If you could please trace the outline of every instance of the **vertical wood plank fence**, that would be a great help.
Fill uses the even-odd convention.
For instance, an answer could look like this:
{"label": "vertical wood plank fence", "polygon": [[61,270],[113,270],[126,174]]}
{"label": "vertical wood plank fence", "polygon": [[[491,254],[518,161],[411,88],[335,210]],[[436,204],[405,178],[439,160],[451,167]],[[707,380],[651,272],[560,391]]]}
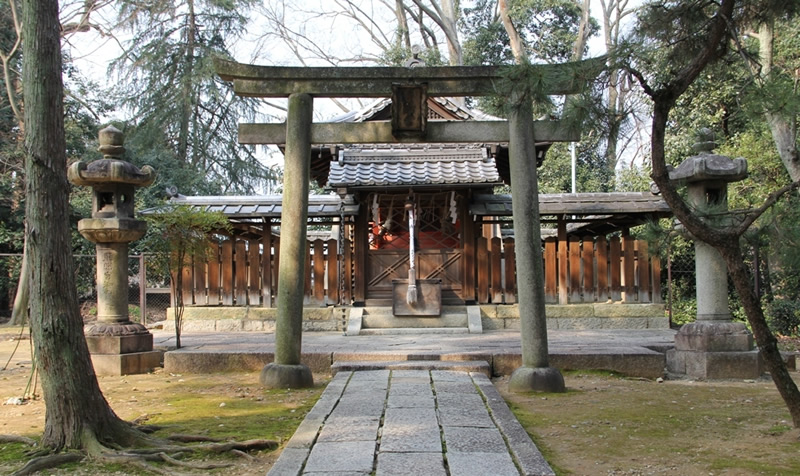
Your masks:
{"label": "vertical wood plank fence", "polygon": [[[646,242],[628,237],[608,239],[588,236],[560,242],[554,237],[544,240],[545,299],[547,303],[560,304],[606,302],[641,303],[661,302],[661,269],[658,257],[650,255]],[[207,256],[193,257],[192,263],[183,270],[183,299],[185,305],[212,306],[254,306],[273,307],[277,305],[280,237],[268,235],[259,240],[236,239],[211,244]],[[316,239],[307,243],[307,261],[304,280],[305,302],[306,306],[349,305],[353,300],[354,264],[352,243],[348,240],[343,241],[342,254],[336,240]],[[476,239],[475,299],[481,304],[512,304],[517,302],[516,267],[514,238],[481,238]]]}

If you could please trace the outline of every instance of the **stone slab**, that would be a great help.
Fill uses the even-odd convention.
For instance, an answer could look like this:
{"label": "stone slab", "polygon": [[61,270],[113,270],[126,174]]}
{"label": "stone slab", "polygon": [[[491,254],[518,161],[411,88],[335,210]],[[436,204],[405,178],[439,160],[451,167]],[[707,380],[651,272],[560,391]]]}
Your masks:
{"label": "stone slab", "polygon": [[381,452],[378,454],[376,476],[447,476],[444,464],[442,453],[391,453]]}
{"label": "stone slab", "polygon": [[495,426],[485,407],[481,410],[474,407],[451,407],[440,407],[438,410],[439,416],[439,420],[443,426],[465,427],[476,428],[492,428]]}
{"label": "stone slab", "polygon": [[481,334],[483,331],[481,317],[481,309],[477,306],[467,306],[467,326],[470,334]]}
{"label": "stone slab", "polygon": [[376,446],[375,440],[369,441],[318,442],[312,447],[303,472],[310,473],[316,472],[329,473],[332,467],[341,472],[362,472],[368,474],[372,472]]}
{"label": "stone slab", "polygon": [[435,401],[432,395],[403,395],[393,394],[390,392],[389,397],[386,404],[387,408],[426,408],[435,409]]}
{"label": "stone slab", "polygon": [[362,318],[363,316],[363,308],[354,308],[350,310],[347,322],[346,335],[351,336],[355,336],[359,335],[362,328],[363,322]]}
{"label": "stone slab", "polygon": [[303,466],[310,452],[310,448],[284,448],[281,453],[278,459],[267,474],[267,476],[296,476],[300,475]]}
{"label": "stone slab", "polygon": [[464,394],[476,392],[473,382],[443,381],[436,380],[434,386],[437,396],[446,393]]}
{"label": "stone slab", "polygon": [[497,428],[476,428],[454,427],[444,426],[443,429],[445,445],[448,451],[461,452],[509,453],[501,434]]}
{"label": "stone slab", "polygon": [[130,353],[124,354],[91,354],[91,358],[96,376],[114,376],[140,374],[148,373],[157,367],[161,367],[164,356],[164,351],[153,350],[155,351]]}
{"label": "stone slab", "polygon": [[440,432],[435,413],[432,409],[408,408],[391,408],[387,410],[380,442],[380,452],[428,452],[441,454],[442,448]]}
{"label": "stone slab", "polygon": [[452,452],[448,450],[446,456],[451,476],[484,476],[488,475],[497,476],[519,476],[520,474],[513,461],[508,453],[474,453]]}
{"label": "stone slab", "polygon": [[357,441],[376,440],[380,424],[380,420],[366,417],[351,417],[346,419],[338,418],[333,418],[326,423],[319,432],[317,442],[344,441]]}

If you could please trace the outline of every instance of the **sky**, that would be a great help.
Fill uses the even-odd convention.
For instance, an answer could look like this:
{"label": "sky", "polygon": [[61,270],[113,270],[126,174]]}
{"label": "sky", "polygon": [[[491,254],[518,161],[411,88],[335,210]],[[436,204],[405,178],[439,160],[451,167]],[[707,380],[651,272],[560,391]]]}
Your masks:
{"label": "sky", "polygon": [[[332,53],[344,58],[373,53],[378,51],[367,34],[353,22],[341,17],[313,14],[325,10],[324,5],[331,5],[330,0],[296,0],[285,2],[304,12],[288,16],[285,26],[306,36],[323,45]],[[72,36],[66,46],[71,53],[75,64],[82,73],[101,84],[113,83],[117,79],[108,75],[108,66],[111,61],[122,53],[124,37],[116,39],[101,35],[94,30]],[[271,30],[263,18],[256,18],[249,27],[248,34],[231,46],[230,50],[238,62],[271,65],[300,66],[300,62],[285,44],[274,40],[266,44],[258,39],[259,33]],[[373,21],[390,33],[394,27],[396,20],[392,12],[377,1],[363,0],[361,5],[365,11],[369,11]],[[315,100],[314,111],[315,121],[324,121],[343,113],[341,108],[328,99]],[[263,113],[273,116],[277,122],[285,119],[285,100],[271,99],[265,102]],[[598,56],[605,52],[603,36],[601,32],[589,40],[589,57]],[[94,21],[103,24],[112,24],[115,14],[113,5],[95,14]],[[361,100],[340,100],[347,108],[356,109],[368,104],[371,99]],[[601,0],[591,0],[592,14],[602,27],[600,16]],[[263,161],[270,167],[281,159],[273,153],[264,157]],[[308,59],[307,66],[330,66],[323,61]],[[640,4],[642,0],[629,0],[630,6]],[[461,7],[469,6],[471,0],[462,0]],[[112,120],[120,114],[112,114],[104,120]],[[446,54],[447,48],[441,44],[440,49]],[[265,0],[264,4],[274,4],[274,1]],[[272,103],[279,107],[271,107]]]}

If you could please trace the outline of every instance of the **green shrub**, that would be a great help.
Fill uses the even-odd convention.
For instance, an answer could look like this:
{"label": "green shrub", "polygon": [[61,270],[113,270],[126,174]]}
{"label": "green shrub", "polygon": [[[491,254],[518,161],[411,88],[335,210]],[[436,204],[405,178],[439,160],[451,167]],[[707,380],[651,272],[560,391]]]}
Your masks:
{"label": "green shrub", "polygon": [[798,329],[800,326],[800,301],[796,300],[780,299],[776,299],[767,306],[767,321],[772,331],[778,334],[788,336],[794,336],[798,334]]}

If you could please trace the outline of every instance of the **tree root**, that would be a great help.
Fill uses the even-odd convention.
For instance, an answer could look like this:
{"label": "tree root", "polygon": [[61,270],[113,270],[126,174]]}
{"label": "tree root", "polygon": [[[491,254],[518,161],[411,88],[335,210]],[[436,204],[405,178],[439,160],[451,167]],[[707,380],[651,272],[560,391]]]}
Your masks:
{"label": "tree root", "polygon": [[67,463],[78,462],[84,459],[85,455],[78,453],[60,453],[58,454],[51,454],[46,456],[36,457],[30,460],[21,468],[12,474],[12,476],[20,476],[33,474],[40,471],[57,467]]}
{"label": "tree root", "polygon": [[[12,475],[16,476],[27,475],[46,469],[54,468],[67,463],[81,461],[85,458],[103,463],[131,465],[151,473],[173,476],[177,474],[174,468],[166,469],[150,463],[163,462],[173,467],[190,468],[195,475],[197,471],[234,466],[232,463],[195,463],[185,462],[178,459],[186,454],[200,452],[219,454],[229,452],[238,456],[254,459],[247,451],[253,451],[278,448],[278,441],[259,439],[240,442],[236,441],[227,441],[221,442],[217,439],[198,435],[173,435],[172,440],[184,442],[193,442],[202,441],[207,443],[189,446],[173,445],[123,449],[116,445],[104,444],[90,433],[85,435],[84,446],[85,453],[74,452],[51,454],[41,451],[45,456],[35,457]],[[151,445],[157,440],[150,440]]]}
{"label": "tree root", "polygon": [[0,435],[0,443],[20,443],[25,444],[31,446],[35,446],[38,444],[37,441],[30,438],[25,437],[16,435],[8,435],[2,434],[4,435]]}
{"label": "tree root", "polygon": [[184,443],[203,442],[220,442],[224,441],[224,439],[205,436],[203,435],[174,434],[167,437],[168,440],[178,442]]}

